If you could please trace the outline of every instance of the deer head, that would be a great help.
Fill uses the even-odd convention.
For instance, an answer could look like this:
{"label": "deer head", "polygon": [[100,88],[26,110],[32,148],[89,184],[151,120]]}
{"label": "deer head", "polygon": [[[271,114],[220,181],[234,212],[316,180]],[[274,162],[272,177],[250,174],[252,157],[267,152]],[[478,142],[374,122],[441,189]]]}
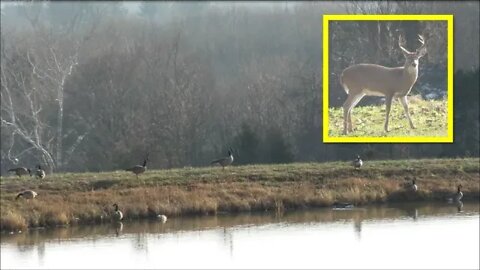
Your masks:
{"label": "deer head", "polygon": [[418,40],[422,45],[415,52],[411,52],[409,51],[404,47],[406,42],[402,35],[399,35],[399,46],[402,51],[404,56],[406,60],[405,61],[404,68],[411,70],[412,68],[414,69],[418,69],[418,60],[426,54],[427,52],[426,44],[423,36],[422,35],[418,35],[419,39]]}

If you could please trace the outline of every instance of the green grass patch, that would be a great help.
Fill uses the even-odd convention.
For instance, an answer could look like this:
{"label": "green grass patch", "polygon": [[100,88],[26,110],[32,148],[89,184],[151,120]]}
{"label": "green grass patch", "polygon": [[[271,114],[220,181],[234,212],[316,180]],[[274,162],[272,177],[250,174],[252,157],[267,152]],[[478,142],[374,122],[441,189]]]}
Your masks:
{"label": "green grass patch", "polygon": [[416,137],[420,136],[437,137],[443,137],[447,136],[447,118],[448,114],[447,105],[447,100],[424,100],[418,96],[409,96],[409,108],[412,120],[416,128],[411,129],[401,103],[395,99],[393,100],[389,121],[389,133],[384,133],[385,113],[385,105],[355,107],[352,111],[352,122],[354,131],[347,135],[343,135],[343,108],[329,108],[329,136],[334,137]]}

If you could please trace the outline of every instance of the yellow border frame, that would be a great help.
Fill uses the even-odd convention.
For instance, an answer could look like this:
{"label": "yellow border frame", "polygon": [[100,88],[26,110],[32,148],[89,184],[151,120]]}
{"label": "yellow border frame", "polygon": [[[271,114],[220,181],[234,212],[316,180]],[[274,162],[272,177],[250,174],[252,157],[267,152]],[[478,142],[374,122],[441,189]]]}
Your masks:
{"label": "yellow border frame", "polygon": [[[323,142],[326,143],[453,143],[453,15],[324,15],[323,18]],[[329,62],[329,21],[364,21],[371,20],[375,21],[382,20],[410,20],[447,21],[447,103],[448,107],[447,126],[447,136],[441,137],[416,136],[414,137],[329,137],[328,132],[329,127],[328,114],[329,78],[328,80],[329,68],[328,66]]]}

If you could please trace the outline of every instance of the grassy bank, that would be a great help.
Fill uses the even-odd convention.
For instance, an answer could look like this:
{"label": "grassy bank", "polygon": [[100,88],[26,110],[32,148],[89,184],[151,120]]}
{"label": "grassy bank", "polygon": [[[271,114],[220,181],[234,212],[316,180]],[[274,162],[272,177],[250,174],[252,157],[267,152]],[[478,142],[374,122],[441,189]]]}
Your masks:
{"label": "grassy bank", "polygon": [[[352,121],[354,132],[347,135],[350,136],[383,137],[387,136],[391,137],[400,136],[398,137],[410,136],[447,136],[447,100],[424,100],[420,97],[416,96],[409,96],[409,110],[416,129],[411,129],[402,106],[398,101],[394,100],[392,104],[389,123],[389,133],[384,133],[385,113],[385,104],[374,106],[355,107],[352,112]],[[343,133],[343,108],[329,108],[329,135],[335,137],[345,136]]]}
{"label": "grassy bank", "polygon": [[[427,159],[423,160],[368,161],[360,171],[354,170],[348,162],[314,163],[302,163],[275,165],[234,166],[222,171],[219,167],[190,168],[163,170],[149,170],[137,180],[133,174],[121,171],[103,173],[59,174],[49,175],[44,181],[31,178],[4,177],[0,179],[1,203],[1,218],[0,225],[2,231],[21,230],[28,227],[66,225],[78,223],[92,223],[109,222],[113,211],[112,204],[117,201],[126,219],[154,218],[160,213],[168,216],[191,215],[212,215],[222,212],[257,211],[281,211],[285,209],[328,206],[338,201],[362,204],[391,201],[443,200],[455,192],[457,183],[463,185],[464,200],[479,200],[479,159]],[[416,175],[419,192],[413,194],[402,189],[406,179]],[[24,189],[32,189],[38,192],[38,197],[33,200],[15,199],[16,193]]]}

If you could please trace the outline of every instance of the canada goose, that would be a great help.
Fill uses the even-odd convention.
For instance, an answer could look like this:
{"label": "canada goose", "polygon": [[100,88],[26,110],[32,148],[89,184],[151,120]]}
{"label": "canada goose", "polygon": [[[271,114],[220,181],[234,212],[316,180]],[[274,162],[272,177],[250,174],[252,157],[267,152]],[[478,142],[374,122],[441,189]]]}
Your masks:
{"label": "canada goose", "polygon": [[167,221],[167,217],[164,215],[158,215],[157,218],[163,223],[165,223]]}
{"label": "canada goose", "polygon": [[352,163],[355,169],[359,169],[363,166],[363,162],[359,155],[357,155],[357,157]]}
{"label": "canada goose", "polygon": [[339,209],[340,208],[354,208],[354,205],[350,203],[344,202],[336,202],[333,204],[333,208]]}
{"label": "canada goose", "polygon": [[447,199],[449,203],[456,202],[460,202],[463,197],[463,193],[461,191],[462,186],[461,184],[457,186],[457,192],[451,197]]}
{"label": "canada goose", "polygon": [[117,203],[114,203],[113,205],[115,208],[114,215],[113,213],[113,218],[117,221],[119,221],[123,219],[123,213],[120,211],[118,206]]}
{"label": "canada goose", "polygon": [[36,171],[36,177],[42,179],[44,179],[46,175],[45,171],[42,169],[40,165],[38,165],[38,169]]}
{"label": "canada goose", "polygon": [[221,165],[224,170],[226,168],[224,167],[231,165],[234,160],[234,158],[232,152],[233,152],[231,148],[229,148],[228,152],[228,156],[217,160],[212,161],[211,164],[217,164]]}
{"label": "canada goose", "polygon": [[27,174],[31,176],[32,176],[32,173],[30,169],[23,167],[17,167],[19,168],[14,168],[7,170],[10,172],[15,172],[18,177],[21,177],[23,175],[27,175]]}
{"label": "canada goose", "polygon": [[16,199],[15,197],[16,201],[19,197],[24,197],[26,199],[31,199],[35,198],[38,194],[34,191],[30,190],[27,190],[23,191],[17,194]]}
{"label": "canada goose", "polygon": [[406,187],[406,189],[412,191],[412,192],[416,192],[418,190],[418,186],[416,184],[416,179],[414,176],[414,179],[413,179],[411,184],[407,184]]}
{"label": "canada goose", "polygon": [[454,199],[456,202],[460,202],[463,197],[463,193],[461,191],[462,186],[461,184],[457,186],[457,192],[454,197]]}
{"label": "canada goose", "polygon": [[143,165],[137,165],[131,168],[125,169],[125,171],[130,171],[134,173],[138,180],[138,175],[144,173],[147,169],[146,165],[148,160],[148,157],[144,159]]}

